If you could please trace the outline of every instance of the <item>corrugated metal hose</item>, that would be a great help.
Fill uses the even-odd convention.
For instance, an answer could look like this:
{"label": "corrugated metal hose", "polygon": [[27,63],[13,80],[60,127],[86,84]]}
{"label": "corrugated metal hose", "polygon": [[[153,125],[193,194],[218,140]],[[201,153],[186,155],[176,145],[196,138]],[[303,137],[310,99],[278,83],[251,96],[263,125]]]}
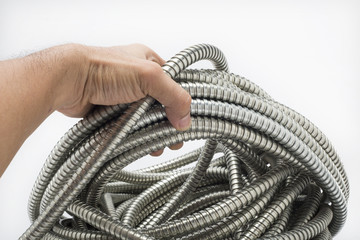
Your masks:
{"label": "corrugated metal hose", "polygon": [[[245,78],[228,72],[227,64],[223,53],[215,47],[207,44],[201,44],[189,48],[174,56],[163,66],[163,70],[192,95],[191,109],[192,123],[190,130],[182,132],[175,130],[166,118],[164,107],[149,96],[133,104],[123,104],[98,108],[71,128],[60,140],[49,155],[34,185],[29,202],[29,214],[32,224],[19,239],[220,239],[331,239],[345,224],[349,191],[348,179],[338,155],[325,135],[307,119],[293,110],[275,101],[259,87]],[[205,139],[205,145],[180,157],[149,167],[133,171],[123,170],[127,165],[150,153],[180,142]],[[202,59],[208,59],[213,63],[215,70],[185,70],[188,66]]]}

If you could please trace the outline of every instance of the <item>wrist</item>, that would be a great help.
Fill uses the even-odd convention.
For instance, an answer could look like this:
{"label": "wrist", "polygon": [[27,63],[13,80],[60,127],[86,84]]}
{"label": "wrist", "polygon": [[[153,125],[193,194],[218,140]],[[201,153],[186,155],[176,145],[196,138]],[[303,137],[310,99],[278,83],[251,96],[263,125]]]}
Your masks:
{"label": "wrist", "polygon": [[83,90],[85,86],[89,65],[88,54],[87,55],[88,50],[86,46],[78,44],[65,44],[54,48],[56,61],[57,68],[55,72],[52,81],[54,92],[54,97],[55,97],[53,106],[54,110],[69,108],[77,104],[81,101],[83,101],[82,97]]}

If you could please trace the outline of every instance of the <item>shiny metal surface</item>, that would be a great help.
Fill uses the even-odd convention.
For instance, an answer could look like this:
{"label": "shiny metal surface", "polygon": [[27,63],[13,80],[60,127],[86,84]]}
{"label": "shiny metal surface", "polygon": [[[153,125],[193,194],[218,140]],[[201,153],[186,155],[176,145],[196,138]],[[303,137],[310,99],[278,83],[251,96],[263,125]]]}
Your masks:
{"label": "shiny metal surface", "polygon": [[[32,225],[19,239],[247,239],[331,239],[342,227],[346,219],[347,203],[349,196],[349,183],[340,159],[330,142],[320,130],[302,115],[272,99],[264,90],[245,78],[228,72],[226,60],[221,51],[214,46],[203,44],[188,48],[171,58],[163,67],[164,71],[190,93],[193,100],[191,105],[192,125],[188,131],[178,132],[168,123],[163,107],[149,97],[132,104],[103,107],[96,110],[69,130],[53,149],[46,161],[33,188],[29,201],[29,215]],[[196,139],[207,139],[205,146],[165,163],[131,172],[123,170],[127,165],[152,152],[173,144]],[[186,69],[191,63],[207,58],[214,64],[215,70],[204,70]],[[185,166],[196,161],[196,166],[191,168]],[[222,153],[222,157],[214,158],[214,153]],[[65,211],[74,217],[65,219]]]}

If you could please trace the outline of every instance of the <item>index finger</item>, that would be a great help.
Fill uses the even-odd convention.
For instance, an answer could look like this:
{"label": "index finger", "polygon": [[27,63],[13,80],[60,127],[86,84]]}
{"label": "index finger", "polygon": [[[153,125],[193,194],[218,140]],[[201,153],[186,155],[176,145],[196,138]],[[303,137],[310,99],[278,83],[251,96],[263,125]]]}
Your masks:
{"label": "index finger", "polygon": [[191,124],[190,111],[191,97],[189,93],[187,92],[177,83],[166,74],[164,73],[162,69],[158,64],[148,61],[145,67],[143,64],[140,71],[141,73],[141,87],[143,92],[153,97],[165,106],[167,117],[171,124],[178,130],[183,131],[189,129]]}

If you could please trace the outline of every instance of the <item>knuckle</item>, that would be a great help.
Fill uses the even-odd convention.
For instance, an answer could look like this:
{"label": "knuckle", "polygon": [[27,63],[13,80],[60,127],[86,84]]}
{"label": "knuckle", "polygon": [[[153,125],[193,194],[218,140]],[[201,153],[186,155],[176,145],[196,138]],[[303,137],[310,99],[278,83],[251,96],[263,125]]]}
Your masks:
{"label": "knuckle", "polygon": [[139,48],[147,48],[147,46],[143,44],[139,43],[135,43],[131,44],[131,46]]}
{"label": "knuckle", "polygon": [[184,107],[189,108],[191,104],[192,99],[189,93],[187,93],[184,89],[183,93],[182,102],[183,106],[186,106]]}
{"label": "knuckle", "polygon": [[139,72],[140,72],[140,76],[141,78],[151,80],[156,79],[156,77],[163,73],[162,69],[159,65],[154,62],[149,61],[145,63],[147,64],[141,64]]}
{"label": "knuckle", "polygon": [[131,46],[137,49],[141,49],[143,51],[147,53],[149,53],[153,52],[152,49],[151,49],[147,46],[143,44],[139,43],[133,43],[135,44],[131,44]]}
{"label": "knuckle", "polygon": [[160,74],[163,74],[162,69],[160,66],[153,62],[148,61],[146,62],[138,65],[139,82],[141,90],[142,90],[145,95],[149,94],[151,95],[154,90],[154,86],[155,88],[157,84],[156,82],[159,78]]}

